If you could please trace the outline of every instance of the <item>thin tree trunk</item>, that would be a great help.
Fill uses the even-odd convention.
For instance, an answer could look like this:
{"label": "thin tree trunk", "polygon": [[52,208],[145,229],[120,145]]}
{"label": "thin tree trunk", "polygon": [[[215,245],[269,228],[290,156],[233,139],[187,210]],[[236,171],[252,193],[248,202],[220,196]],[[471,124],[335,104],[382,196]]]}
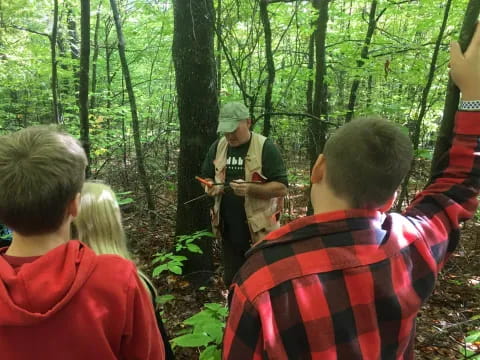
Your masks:
{"label": "thin tree trunk", "polygon": [[371,107],[372,101],[373,81],[373,76],[371,75],[368,76],[367,89],[367,95],[366,106],[368,110]]}
{"label": "thin tree trunk", "polygon": [[221,90],[222,86],[222,47],[221,43],[222,31],[222,0],[217,0],[216,19],[216,33],[217,38],[216,53],[217,77],[217,90],[218,102],[220,103]]}
{"label": "thin tree trunk", "polygon": [[109,35],[106,31],[105,38],[105,55],[106,69],[107,91],[107,109],[111,109],[112,93],[112,81],[113,81],[111,73],[111,56],[113,51],[110,48],[110,46],[108,40]]}
{"label": "thin tree trunk", "polygon": [[[432,161],[431,174],[431,178],[432,178],[445,167],[447,159],[443,156],[451,146],[451,141],[453,134],[454,117],[458,107],[459,97],[459,91],[451,79],[449,79],[443,114],[443,118],[440,127],[435,147],[435,149]],[[463,51],[465,50],[472,39],[480,12],[480,1],[476,0],[470,0],[467,6],[460,35],[459,42]]]}
{"label": "thin tree trunk", "polygon": [[418,150],[422,123],[425,116],[427,110],[427,106],[428,98],[433,81],[435,77],[435,73],[437,65],[437,61],[445,31],[450,10],[451,6],[452,0],[447,0],[444,12],[443,21],[436,41],[434,50],[431,61],[428,75],[426,84],[423,89],[421,98],[419,115],[416,122],[415,130],[413,138],[413,144],[414,150]]}
{"label": "thin tree trunk", "polygon": [[309,41],[308,64],[309,75],[310,74],[307,84],[306,98],[307,110],[307,114],[313,114],[313,93],[314,81],[312,77],[315,57],[315,43],[316,31],[313,31],[310,37]]}
{"label": "thin tree trunk", "polygon": [[[376,24],[386,8],[377,16],[376,14],[377,6],[377,0],[372,0],[371,6],[369,14],[369,20],[367,32],[365,37],[364,44],[361,51],[360,58],[357,62],[357,68],[361,68],[364,64],[369,55],[369,49],[374,32],[376,28]],[[346,122],[351,121],[353,117],[358,89],[360,85],[360,78],[357,76],[352,83],[346,117]]]}
{"label": "thin tree trunk", "polygon": [[[180,151],[177,170],[178,184],[178,202],[176,220],[176,235],[190,234],[198,230],[205,229],[210,227],[206,202],[198,201],[185,205],[186,201],[200,195],[203,191],[194,177],[199,174],[202,162],[210,146],[216,137],[216,128],[218,116],[218,109],[214,44],[214,29],[215,21],[213,0],[175,0],[174,5],[174,20],[173,55],[176,77],[177,100],[178,114],[180,122]],[[203,239],[198,243],[204,254],[196,255],[189,254],[189,260],[186,265],[185,272],[191,275],[191,280],[196,283],[204,282],[211,274],[213,266],[211,239]]]}
{"label": "thin tree trunk", "polygon": [[[124,185],[128,186],[129,182],[128,161],[127,151],[128,153],[127,144],[126,126],[125,119],[125,115],[121,114],[122,132],[122,155],[123,165]],[[124,103],[124,97],[122,93],[122,107]]]}
{"label": "thin tree trunk", "polygon": [[86,174],[87,178],[91,176],[90,159],[89,119],[88,99],[89,81],[89,68],[90,46],[90,0],[81,0],[81,45],[80,60],[79,83],[80,136],[80,138],[88,160],[88,164],[86,170]]}
{"label": "thin tree trunk", "polygon": [[94,109],[96,106],[96,102],[97,80],[97,64],[99,53],[99,46],[98,39],[99,33],[100,17],[100,13],[101,5],[99,5],[97,10],[95,27],[94,40],[94,49],[92,61],[92,82],[91,91],[92,93],[90,99],[90,109]]}
{"label": "thin tree trunk", "polygon": [[[77,30],[77,25],[75,20],[73,14],[71,7],[68,7],[67,12],[68,41],[70,49],[71,59],[72,57],[73,63],[72,68],[74,76],[74,91],[78,93],[80,84],[79,86],[80,77],[78,64],[79,58],[80,53],[79,48],[80,47]],[[90,20],[90,15],[88,15],[88,16]],[[83,0],[80,1],[83,2]]]}
{"label": "thin tree trunk", "polygon": [[272,99],[273,87],[275,80],[275,67],[272,49],[272,35],[268,13],[268,0],[260,0],[260,15],[264,30],[265,40],[265,48],[266,62],[268,75],[267,80],[267,84],[264,101],[264,109],[265,113],[264,122],[263,135],[267,137],[269,136],[271,129],[271,120],[270,113],[273,111],[272,106]]}
{"label": "thin tree trunk", "polygon": [[324,123],[318,119],[324,120],[327,114],[327,96],[325,80],[326,72],[326,51],[325,47],[327,31],[328,17],[328,0],[319,0],[319,16],[317,22],[317,28],[315,32],[316,75],[315,78],[315,88],[314,99],[312,109],[314,115],[317,119],[310,119],[309,122],[309,154],[310,164],[313,165],[318,155],[323,149],[325,141],[326,132],[326,128]]}
{"label": "thin tree trunk", "polygon": [[154,218],[154,212],[155,208],[153,198],[151,191],[144,164],[144,160],[141,143],[140,136],[139,121],[135,97],[131,80],[125,49],[125,43],[117,6],[116,0],[110,0],[110,4],[112,9],[114,19],[117,32],[118,42],[118,48],[126,87],[129,99],[132,119],[132,125],[136,157],[137,167],[139,174],[140,180],[144,188],[148,208],[150,211],[150,216]]}
{"label": "thin tree trunk", "polygon": [[[77,31],[77,26],[74,18],[73,13],[71,8],[68,8],[67,12],[67,16],[68,38],[69,44],[70,46],[71,58],[75,60],[79,60],[80,56],[79,45],[79,41]],[[89,17],[90,19],[90,14]]]}
{"label": "thin tree trunk", "polygon": [[58,125],[62,122],[60,117],[58,99],[58,81],[57,68],[56,47],[58,32],[58,0],[54,0],[54,14],[52,32],[49,37],[51,54],[51,68],[52,74],[51,79],[52,103],[54,120]]}
{"label": "thin tree trunk", "polygon": [[[423,89],[421,98],[419,114],[415,124],[415,128],[412,141],[414,152],[418,151],[422,123],[426,114],[428,98],[435,75],[437,64],[438,55],[440,51],[440,47],[443,39],[451,6],[452,0],[447,0],[442,23],[435,45],[425,86]],[[400,212],[404,201],[408,194],[408,187],[409,181],[415,169],[415,157],[412,162],[410,170],[402,183],[402,190],[398,200],[396,210]]]}

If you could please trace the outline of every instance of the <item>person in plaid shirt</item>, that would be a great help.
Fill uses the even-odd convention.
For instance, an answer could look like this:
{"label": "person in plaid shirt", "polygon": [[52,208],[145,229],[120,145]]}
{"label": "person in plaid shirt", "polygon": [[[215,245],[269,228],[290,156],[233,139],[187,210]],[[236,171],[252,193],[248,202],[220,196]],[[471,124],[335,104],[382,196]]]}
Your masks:
{"label": "person in plaid shirt", "polygon": [[236,276],[231,288],[230,310],[223,341],[223,359],[414,359],[415,320],[420,308],[432,291],[438,274],[449,254],[456,248],[460,236],[459,223],[472,217],[477,207],[480,178],[480,30],[478,25],[474,37],[467,51],[463,55],[457,42],[452,44],[450,65],[452,78],[462,92],[462,100],[457,114],[451,148],[444,159],[446,166],[416,198],[403,214],[385,213],[393,202],[395,191],[408,171],[412,156],[412,147],[408,137],[394,125],[384,120],[373,118],[355,120],[342,127],[329,140],[313,168],[311,198],[315,214],[295,221],[271,233],[249,252],[248,259]]}

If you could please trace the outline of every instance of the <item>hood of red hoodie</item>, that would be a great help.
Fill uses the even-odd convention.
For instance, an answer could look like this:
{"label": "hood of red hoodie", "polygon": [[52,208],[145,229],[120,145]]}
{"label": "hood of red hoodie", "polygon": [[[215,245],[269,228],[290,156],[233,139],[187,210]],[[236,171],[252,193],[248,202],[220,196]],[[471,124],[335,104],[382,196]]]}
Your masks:
{"label": "hood of red hoodie", "polygon": [[22,265],[17,273],[4,258],[0,255],[0,326],[26,326],[37,323],[49,318],[63,308],[82,287],[91,274],[95,267],[97,257],[93,251],[78,241],[70,241],[54,249],[30,263]]}

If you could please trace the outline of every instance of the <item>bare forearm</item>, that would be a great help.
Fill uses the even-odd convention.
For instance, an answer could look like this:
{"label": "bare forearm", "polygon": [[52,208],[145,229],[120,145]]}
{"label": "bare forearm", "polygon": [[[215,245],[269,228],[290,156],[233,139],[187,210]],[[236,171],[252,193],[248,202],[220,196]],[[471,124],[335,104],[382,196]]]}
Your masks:
{"label": "bare forearm", "polygon": [[263,199],[268,199],[272,198],[285,196],[287,192],[286,186],[279,182],[274,181],[261,184],[249,184],[247,194],[247,196]]}

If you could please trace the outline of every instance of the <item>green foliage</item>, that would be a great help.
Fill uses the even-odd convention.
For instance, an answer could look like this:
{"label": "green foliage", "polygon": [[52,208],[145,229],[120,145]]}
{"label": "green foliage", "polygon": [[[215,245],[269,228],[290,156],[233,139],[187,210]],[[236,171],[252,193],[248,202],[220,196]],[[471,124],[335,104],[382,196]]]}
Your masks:
{"label": "green foliage", "polygon": [[175,300],[175,296],[170,294],[167,294],[165,295],[156,296],[158,297],[155,299],[157,304],[162,305],[163,305],[171,301]]}
{"label": "green foliage", "polygon": [[0,240],[11,240],[12,236],[12,235],[8,233],[6,234],[0,234]]}
{"label": "green foliage", "polygon": [[120,206],[123,205],[124,205],[135,202],[134,201],[134,199],[129,197],[124,197],[132,193],[132,191],[126,191],[128,192],[123,192],[115,193],[117,201]]}
{"label": "green foliage", "polygon": [[212,233],[206,230],[201,230],[191,234],[178,236],[176,242],[174,252],[160,253],[155,254],[152,264],[159,264],[154,268],[152,276],[157,277],[165,271],[168,271],[181,276],[183,264],[187,259],[187,257],[183,255],[178,254],[185,251],[201,254],[203,253],[200,247],[193,242],[204,237],[215,237]]}
{"label": "green foliage", "polygon": [[[401,124],[415,121],[434,42],[442,17],[442,5],[434,1],[415,1],[398,4],[381,1],[378,11],[383,10],[369,50],[369,57],[361,68],[356,66],[367,28],[368,2],[330,2],[326,57],[328,70],[326,75],[329,97],[329,121],[342,124],[352,80],[357,76],[361,81],[355,113],[359,115],[378,113]],[[168,165],[175,160],[178,135],[171,47],[174,29],[172,1],[150,2],[133,1],[129,4],[119,2],[131,73],[139,112],[142,142],[145,148],[147,171],[161,177],[168,172]],[[52,3],[47,1],[3,0],[0,13],[5,22],[0,30],[0,132],[12,131],[24,126],[51,122],[51,72],[49,34],[52,21]],[[96,104],[90,109],[91,165],[94,173],[110,166],[116,170],[122,161],[126,174],[129,169],[132,138],[128,100],[124,90],[110,9],[108,3],[92,0],[91,54],[94,50],[96,10],[99,12],[98,43],[98,57],[96,61],[96,90],[90,94]],[[225,47],[215,49],[221,75],[221,101],[238,100],[246,94],[257,117],[262,111],[266,74],[263,30],[260,22],[257,0],[222,0],[218,17]],[[307,67],[309,39],[314,30],[318,14],[311,2],[269,3],[276,77],[273,93],[274,111],[305,112],[307,82],[315,77],[315,72]],[[79,38],[79,4],[67,2],[61,5],[57,51],[59,99],[66,130],[79,136],[76,84],[79,60],[71,56],[71,50],[79,47],[71,33],[66,12],[70,12]],[[457,36],[467,0],[458,0],[451,12],[442,50],[438,59],[437,70],[428,101],[429,109],[423,125],[422,144],[430,143],[436,132],[443,105],[444,90],[447,80],[448,42]],[[272,138],[284,140],[282,150],[305,157],[307,120],[275,116],[272,120]],[[175,192],[176,184],[171,175],[161,186]],[[384,64],[387,59],[391,62],[389,76],[385,75]]]}
{"label": "green foliage", "polygon": [[168,253],[166,254],[156,254],[154,259],[151,263],[155,264],[160,262],[161,264],[155,267],[152,274],[154,278],[158,276],[165,271],[169,271],[173,273],[178,275],[182,274],[182,270],[183,262],[188,258],[180,255],[175,255],[172,253]]}
{"label": "green foliage", "polygon": [[[465,346],[460,347],[460,350],[463,356],[465,356],[465,359],[480,359],[480,352],[478,349],[478,344],[480,344],[480,329],[475,329],[477,330],[470,331],[464,340],[465,342]],[[480,316],[477,316],[477,318],[480,317]]]}
{"label": "green foliage", "polygon": [[227,308],[221,304],[215,303],[207,303],[201,311],[187,319],[182,323],[189,326],[188,332],[171,340],[173,346],[188,347],[195,347],[200,349],[200,360],[215,360],[220,359],[223,334],[226,319],[228,312]]}
{"label": "green foliage", "polygon": [[197,231],[190,235],[182,235],[177,238],[176,247],[176,252],[179,252],[185,249],[193,253],[203,253],[199,246],[192,243],[195,241],[202,238],[206,237],[215,238],[215,236],[210,231],[206,230]]}
{"label": "green foliage", "polygon": [[431,161],[433,157],[433,151],[428,149],[417,149],[415,153],[415,157],[423,160],[427,160]]}
{"label": "green foliage", "polygon": [[[216,303],[208,303],[204,305],[203,310],[182,322],[189,327],[182,334],[171,341],[173,346],[188,347],[195,347],[200,348],[200,360],[219,360],[221,356],[221,346],[225,321],[228,311],[223,305]],[[174,252],[156,254],[152,264],[160,263],[153,269],[153,277],[157,277],[162,273],[167,271],[178,275],[182,273],[183,262],[188,258],[182,255],[177,254],[181,252],[202,253],[201,248],[193,242],[205,237],[215,237],[212,233],[206,230],[201,230],[189,235],[184,235],[177,237]],[[172,295],[169,294],[157,297],[156,302],[162,305],[176,298]],[[198,290],[203,291],[207,288],[203,287]]]}

